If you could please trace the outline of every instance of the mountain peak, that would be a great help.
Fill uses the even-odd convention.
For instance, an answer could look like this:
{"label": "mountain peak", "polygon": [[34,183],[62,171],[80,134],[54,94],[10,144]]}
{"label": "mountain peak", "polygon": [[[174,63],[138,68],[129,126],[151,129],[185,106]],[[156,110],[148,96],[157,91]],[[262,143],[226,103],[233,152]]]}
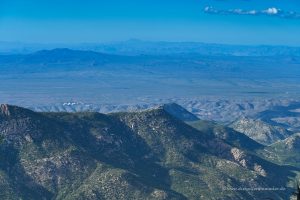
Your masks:
{"label": "mountain peak", "polygon": [[0,107],[0,118],[19,118],[31,116],[35,113],[34,112],[28,109],[23,108],[16,106],[14,106],[6,104],[1,104]]}
{"label": "mountain peak", "polygon": [[199,118],[193,114],[191,113],[181,106],[175,103],[168,103],[170,104],[165,104],[160,107],[160,108],[164,110],[171,115],[176,118],[183,121],[195,121],[199,120]]}

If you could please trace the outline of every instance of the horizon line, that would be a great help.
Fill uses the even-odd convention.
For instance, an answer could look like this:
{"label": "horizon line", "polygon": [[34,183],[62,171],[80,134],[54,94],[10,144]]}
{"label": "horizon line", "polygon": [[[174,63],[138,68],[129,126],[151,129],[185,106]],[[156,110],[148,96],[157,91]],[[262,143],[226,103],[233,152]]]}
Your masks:
{"label": "horizon line", "polygon": [[157,40],[149,40],[137,39],[133,38],[133,39],[122,40],[106,41],[85,42],[40,42],[20,41],[4,41],[0,40],[0,43],[4,43],[18,45],[41,45],[41,46],[45,45],[49,45],[53,46],[54,45],[69,45],[73,46],[84,45],[109,45],[121,43],[137,42],[154,43],[183,43],[181,44],[188,43],[200,44],[209,45],[213,45],[234,46],[255,47],[261,47],[265,46],[272,47],[283,47],[296,48],[300,48],[300,45],[280,44],[268,44],[264,43],[258,44],[251,44],[243,43],[245,44],[239,43],[241,44],[231,43],[217,43],[213,42],[193,41],[183,41],[185,40],[177,41]]}

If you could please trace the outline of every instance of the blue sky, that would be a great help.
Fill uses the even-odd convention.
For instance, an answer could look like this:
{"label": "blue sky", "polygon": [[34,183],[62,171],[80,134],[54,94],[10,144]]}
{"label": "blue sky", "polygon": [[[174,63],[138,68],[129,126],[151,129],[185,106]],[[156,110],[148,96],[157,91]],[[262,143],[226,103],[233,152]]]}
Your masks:
{"label": "blue sky", "polygon": [[261,44],[300,46],[300,0],[208,0],[204,1],[198,0],[132,0],[128,1],[122,0],[36,0],[0,0],[0,41],[12,41],[46,43],[68,43],[121,41],[134,38],[143,40],[164,41],[194,41],[212,43],[239,44],[250,44],[254,45]]}

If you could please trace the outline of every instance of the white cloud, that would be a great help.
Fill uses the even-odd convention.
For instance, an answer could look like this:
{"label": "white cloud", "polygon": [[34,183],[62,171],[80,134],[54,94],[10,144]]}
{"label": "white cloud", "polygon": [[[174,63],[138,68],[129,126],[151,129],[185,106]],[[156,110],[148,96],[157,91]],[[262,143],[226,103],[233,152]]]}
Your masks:
{"label": "white cloud", "polygon": [[272,7],[274,8],[268,8],[267,10],[261,11],[263,12],[270,15],[277,15],[278,14],[280,10],[276,8]]}
{"label": "white cloud", "polygon": [[264,10],[252,10],[236,9],[222,10],[216,9],[211,6],[208,6],[204,8],[204,12],[210,14],[230,15],[250,15],[254,16],[258,15],[273,16],[281,18],[298,19],[300,19],[300,13],[299,13],[292,11],[284,11],[278,8],[272,7],[268,8]]}

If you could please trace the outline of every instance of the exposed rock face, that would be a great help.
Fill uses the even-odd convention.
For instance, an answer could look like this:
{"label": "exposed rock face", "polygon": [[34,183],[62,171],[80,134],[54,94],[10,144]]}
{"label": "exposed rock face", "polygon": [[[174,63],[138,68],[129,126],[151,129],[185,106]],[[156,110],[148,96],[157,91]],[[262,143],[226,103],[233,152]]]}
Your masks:
{"label": "exposed rock face", "polygon": [[299,149],[300,151],[300,133],[298,133],[294,135],[293,136],[288,138],[284,141],[286,144],[288,149]]}
{"label": "exposed rock face", "polygon": [[9,116],[10,114],[8,107],[8,105],[6,104],[1,104],[0,109],[0,113],[5,116]]}
{"label": "exposed rock face", "polygon": [[264,177],[268,176],[267,175],[267,173],[262,167],[262,166],[254,162],[252,157],[248,155],[243,151],[237,148],[232,148],[231,151],[234,161],[238,162],[240,165],[246,168],[250,169],[254,171],[260,175]]}
{"label": "exposed rock face", "polygon": [[282,145],[288,150],[300,150],[300,133],[297,133],[280,142],[279,145],[281,142],[281,146]]}
{"label": "exposed rock face", "polygon": [[243,167],[247,167],[246,156],[244,152],[236,148],[233,148],[232,150],[231,148],[231,152],[233,156],[234,160],[241,164]]}
{"label": "exposed rock face", "polygon": [[267,175],[266,171],[262,168],[262,166],[255,163],[254,167],[254,171],[261,175],[261,176],[265,176],[263,177],[267,176]]}
{"label": "exposed rock face", "polygon": [[231,125],[232,128],[239,132],[243,133],[254,140],[260,143],[265,145],[269,145],[278,141],[286,138],[291,135],[291,133],[285,129],[281,127],[277,126],[273,126],[264,122],[260,120],[256,120],[247,118],[243,118],[243,119],[237,121],[232,124]]}
{"label": "exposed rock face", "polygon": [[166,192],[159,190],[154,190],[151,195],[152,196],[156,199],[160,199],[163,200],[168,199],[168,196]]}

